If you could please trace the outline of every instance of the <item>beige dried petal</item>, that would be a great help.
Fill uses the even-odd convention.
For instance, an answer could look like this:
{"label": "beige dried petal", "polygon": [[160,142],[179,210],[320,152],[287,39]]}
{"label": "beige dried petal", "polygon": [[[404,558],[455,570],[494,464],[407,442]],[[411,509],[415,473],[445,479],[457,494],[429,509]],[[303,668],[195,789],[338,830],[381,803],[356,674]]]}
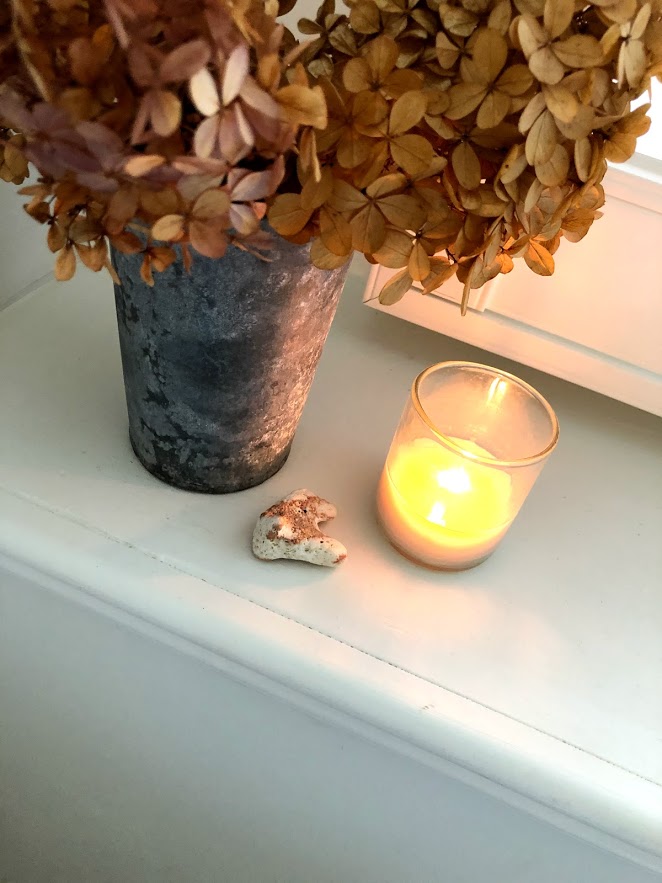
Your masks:
{"label": "beige dried petal", "polygon": [[383,266],[394,269],[399,269],[407,266],[412,249],[412,240],[410,236],[400,230],[388,229],[386,235],[384,242],[381,247],[373,255],[374,259]]}
{"label": "beige dried petal", "polygon": [[600,44],[596,38],[588,35],[576,34],[562,41],[552,43],[552,50],[561,63],[571,68],[586,68],[598,65],[603,61],[603,53]]}
{"label": "beige dried petal", "polygon": [[[218,189],[210,189],[205,191],[196,199],[191,211],[192,215],[201,220],[205,220],[214,218],[218,216],[226,214],[230,207],[230,199],[226,191]],[[239,185],[233,190],[233,196],[237,201],[248,198],[238,193]]]}
{"label": "beige dried petal", "polygon": [[453,68],[460,54],[460,48],[450,40],[448,36],[441,30],[436,37],[436,56],[442,69],[447,69],[449,70]]}
{"label": "beige dried petal", "polygon": [[535,51],[529,58],[529,66],[532,73],[541,83],[552,84],[558,83],[563,77],[565,69],[555,53],[554,46],[546,46]]}
{"label": "beige dried petal", "polygon": [[392,277],[383,287],[379,295],[379,302],[383,305],[391,306],[398,302],[405,295],[412,285],[412,280],[407,270],[404,269]]}
{"label": "beige dried petal", "polygon": [[589,179],[592,161],[592,148],[590,140],[586,137],[575,142],[574,149],[574,162],[578,177],[583,183]]}
{"label": "beige dried petal", "polygon": [[528,60],[536,52],[548,44],[549,38],[547,34],[535,17],[528,15],[523,15],[517,21],[517,33],[522,50]]}
{"label": "beige dried petal", "polygon": [[592,108],[580,105],[576,115],[569,124],[559,119],[556,120],[557,127],[563,136],[571,140],[576,140],[588,136],[592,131],[594,126],[595,114]]}
{"label": "beige dried petal", "polygon": [[647,61],[646,56],[646,52],[642,42],[638,40],[631,40],[623,47],[625,77],[630,87],[635,88],[639,87],[646,72]]}
{"label": "beige dried petal", "polygon": [[526,133],[545,110],[546,106],[545,96],[541,93],[537,93],[531,100],[521,114],[518,127],[522,135]]}
{"label": "beige dried petal", "polygon": [[[633,40],[638,40],[643,36],[651,17],[652,8],[650,3],[645,3],[639,10],[630,28],[630,35]],[[658,13],[660,11],[658,6]]]}
{"label": "beige dried petal", "polygon": [[335,210],[344,214],[358,210],[366,205],[368,198],[359,190],[347,182],[339,179],[334,180],[334,189],[330,204]]}
{"label": "beige dried petal", "polygon": [[614,133],[605,144],[605,157],[609,162],[620,163],[625,162],[631,158],[635,151],[636,147],[636,136],[625,133]]}
{"label": "beige dried petal", "polygon": [[151,233],[152,237],[158,241],[172,241],[177,240],[183,235],[185,220],[183,216],[179,214],[170,214],[161,218],[152,226]]}
{"label": "beige dried petal", "polygon": [[[603,15],[609,20],[620,24],[624,24],[630,22],[637,12],[637,0],[617,0],[616,4],[603,8]],[[606,53],[604,41],[601,38],[601,44]]]}
{"label": "beige dried petal", "polygon": [[499,171],[498,176],[501,181],[506,184],[516,180],[528,166],[528,163],[525,154],[524,145],[520,144],[515,144],[510,150]]}
{"label": "beige dried petal", "polygon": [[555,117],[563,122],[570,123],[575,117],[579,109],[579,103],[576,97],[561,84],[554,86],[544,86],[543,91],[548,109],[550,110]]}
{"label": "beige dried petal", "polygon": [[423,294],[428,294],[438,289],[456,273],[458,264],[452,264],[444,260],[435,258],[430,261],[431,265],[431,272],[429,277],[424,281]]}
{"label": "beige dried petal", "polygon": [[151,122],[155,132],[162,137],[167,137],[174,133],[180,124],[182,110],[180,100],[174,93],[164,90],[155,90],[152,93]]}
{"label": "beige dried petal", "polygon": [[574,0],[546,0],[544,11],[544,24],[547,31],[554,40],[565,32],[571,23],[575,9],[575,5]]}
{"label": "beige dried petal", "polygon": [[378,200],[379,208],[389,223],[402,230],[418,230],[422,225],[425,219],[425,213],[415,197],[405,194],[396,194],[382,197]]}
{"label": "beige dried petal", "polygon": [[478,23],[478,19],[476,15],[469,11],[460,7],[455,7],[445,4],[440,7],[440,14],[442,23],[446,30],[453,34],[464,37],[470,37]]}
{"label": "beige dried petal", "polygon": [[557,144],[558,131],[552,115],[549,111],[545,111],[535,122],[528,133],[525,145],[526,158],[530,165],[541,165],[550,160]]}
{"label": "beige dried petal", "polygon": [[561,145],[557,145],[552,155],[548,161],[535,167],[536,175],[543,185],[550,187],[557,186],[565,182],[567,178],[569,170],[570,162],[568,154],[565,148]]}
{"label": "beige dried petal", "polygon": [[521,64],[517,64],[508,68],[502,73],[497,82],[497,88],[508,95],[513,96],[518,96],[529,90],[533,83],[533,78],[528,66]]}
{"label": "beige dried petal", "polygon": [[544,11],[545,0],[514,0],[515,6],[520,13],[542,18]]}
{"label": "beige dried petal", "polygon": [[192,101],[200,112],[207,117],[211,117],[219,111],[220,107],[220,99],[215,79],[207,68],[203,68],[190,79],[189,88]]}

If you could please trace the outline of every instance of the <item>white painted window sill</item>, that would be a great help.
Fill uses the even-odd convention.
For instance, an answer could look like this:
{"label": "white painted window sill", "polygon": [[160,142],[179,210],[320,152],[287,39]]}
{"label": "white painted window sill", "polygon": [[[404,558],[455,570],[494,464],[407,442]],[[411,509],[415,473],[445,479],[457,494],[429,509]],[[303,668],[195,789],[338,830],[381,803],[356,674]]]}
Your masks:
{"label": "white painted window sill", "polygon": [[[0,313],[0,569],[40,574],[40,582],[86,603],[312,711],[415,756],[581,836],[650,867],[662,869],[662,705],[658,696],[662,672],[662,545],[660,423],[657,418],[546,375],[362,307],[364,267],[354,267],[290,459],[283,471],[261,487],[229,497],[194,496],[164,486],[143,471],[129,448],[111,289],[107,279],[80,274],[68,287],[51,283]],[[374,491],[383,460],[414,375],[425,366],[443,359],[485,360],[521,375],[549,398],[560,418],[561,442],[501,549],[479,569],[456,575],[430,573],[405,561],[383,540],[374,519]],[[349,559],[330,572],[288,562],[266,563],[252,559],[249,540],[256,514],[284,493],[307,485],[339,506],[333,532],[349,547]]]}

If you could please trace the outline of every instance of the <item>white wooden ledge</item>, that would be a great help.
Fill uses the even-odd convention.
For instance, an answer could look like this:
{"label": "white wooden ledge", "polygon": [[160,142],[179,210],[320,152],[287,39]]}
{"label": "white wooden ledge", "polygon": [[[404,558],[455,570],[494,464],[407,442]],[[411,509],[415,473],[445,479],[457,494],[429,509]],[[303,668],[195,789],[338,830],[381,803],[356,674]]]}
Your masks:
{"label": "white wooden ledge", "polygon": [[[361,306],[364,268],[353,269],[288,465],[264,486],[226,498],[192,495],[166,487],[148,475],[136,461],[128,442],[112,296],[108,279],[81,274],[68,287],[50,283],[0,313],[0,569],[39,576],[41,582],[311,711],[416,757],[582,837],[652,869],[662,870],[662,639],[662,444],[660,419]],[[400,558],[382,538],[374,519],[374,486],[412,379],[424,366],[443,359],[484,360],[518,373],[542,391],[559,413],[562,441],[500,550],[480,568],[458,575],[429,573]],[[334,501],[340,510],[332,532],[349,547],[349,560],[332,572],[290,562],[264,563],[252,558],[249,538],[256,514],[283,494],[304,485]]]}

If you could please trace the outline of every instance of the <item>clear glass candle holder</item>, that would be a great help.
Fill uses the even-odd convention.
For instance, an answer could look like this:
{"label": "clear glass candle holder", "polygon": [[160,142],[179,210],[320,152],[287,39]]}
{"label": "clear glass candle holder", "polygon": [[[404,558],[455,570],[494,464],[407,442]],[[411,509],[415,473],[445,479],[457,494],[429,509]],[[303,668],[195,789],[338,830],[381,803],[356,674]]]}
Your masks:
{"label": "clear glass candle holder", "polygon": [[460,570],[472,567],[485,560],[494,550],[508,530],[558,440],[559,430],[556,414],[544,398],[528,384],[509,374],[483,365],[466,362],[444,362],[427,369],[417,377],[389,451],[379,485],[377,505],[380,523],[392,544],[409,559],[439,570]]}

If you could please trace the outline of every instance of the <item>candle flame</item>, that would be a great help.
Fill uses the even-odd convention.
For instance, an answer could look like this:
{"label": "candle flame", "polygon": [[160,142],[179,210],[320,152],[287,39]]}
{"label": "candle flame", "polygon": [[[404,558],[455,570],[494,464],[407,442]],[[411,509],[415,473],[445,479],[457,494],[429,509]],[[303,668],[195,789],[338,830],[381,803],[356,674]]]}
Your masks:
{"label": "candle flame", "polygon": [[437,471],[436,478],[437,484],[443,489],[455,494],[466,493],[472,489],[471,480],[464,468],[460,467],[456,467],[445,470]]}
{"label": "candle flame", "polygon": [[430,522],[443,526],[446,524],[444,516],[445,514],[445,505],[438,501],[433,504],[429,514],[426,519]]}

